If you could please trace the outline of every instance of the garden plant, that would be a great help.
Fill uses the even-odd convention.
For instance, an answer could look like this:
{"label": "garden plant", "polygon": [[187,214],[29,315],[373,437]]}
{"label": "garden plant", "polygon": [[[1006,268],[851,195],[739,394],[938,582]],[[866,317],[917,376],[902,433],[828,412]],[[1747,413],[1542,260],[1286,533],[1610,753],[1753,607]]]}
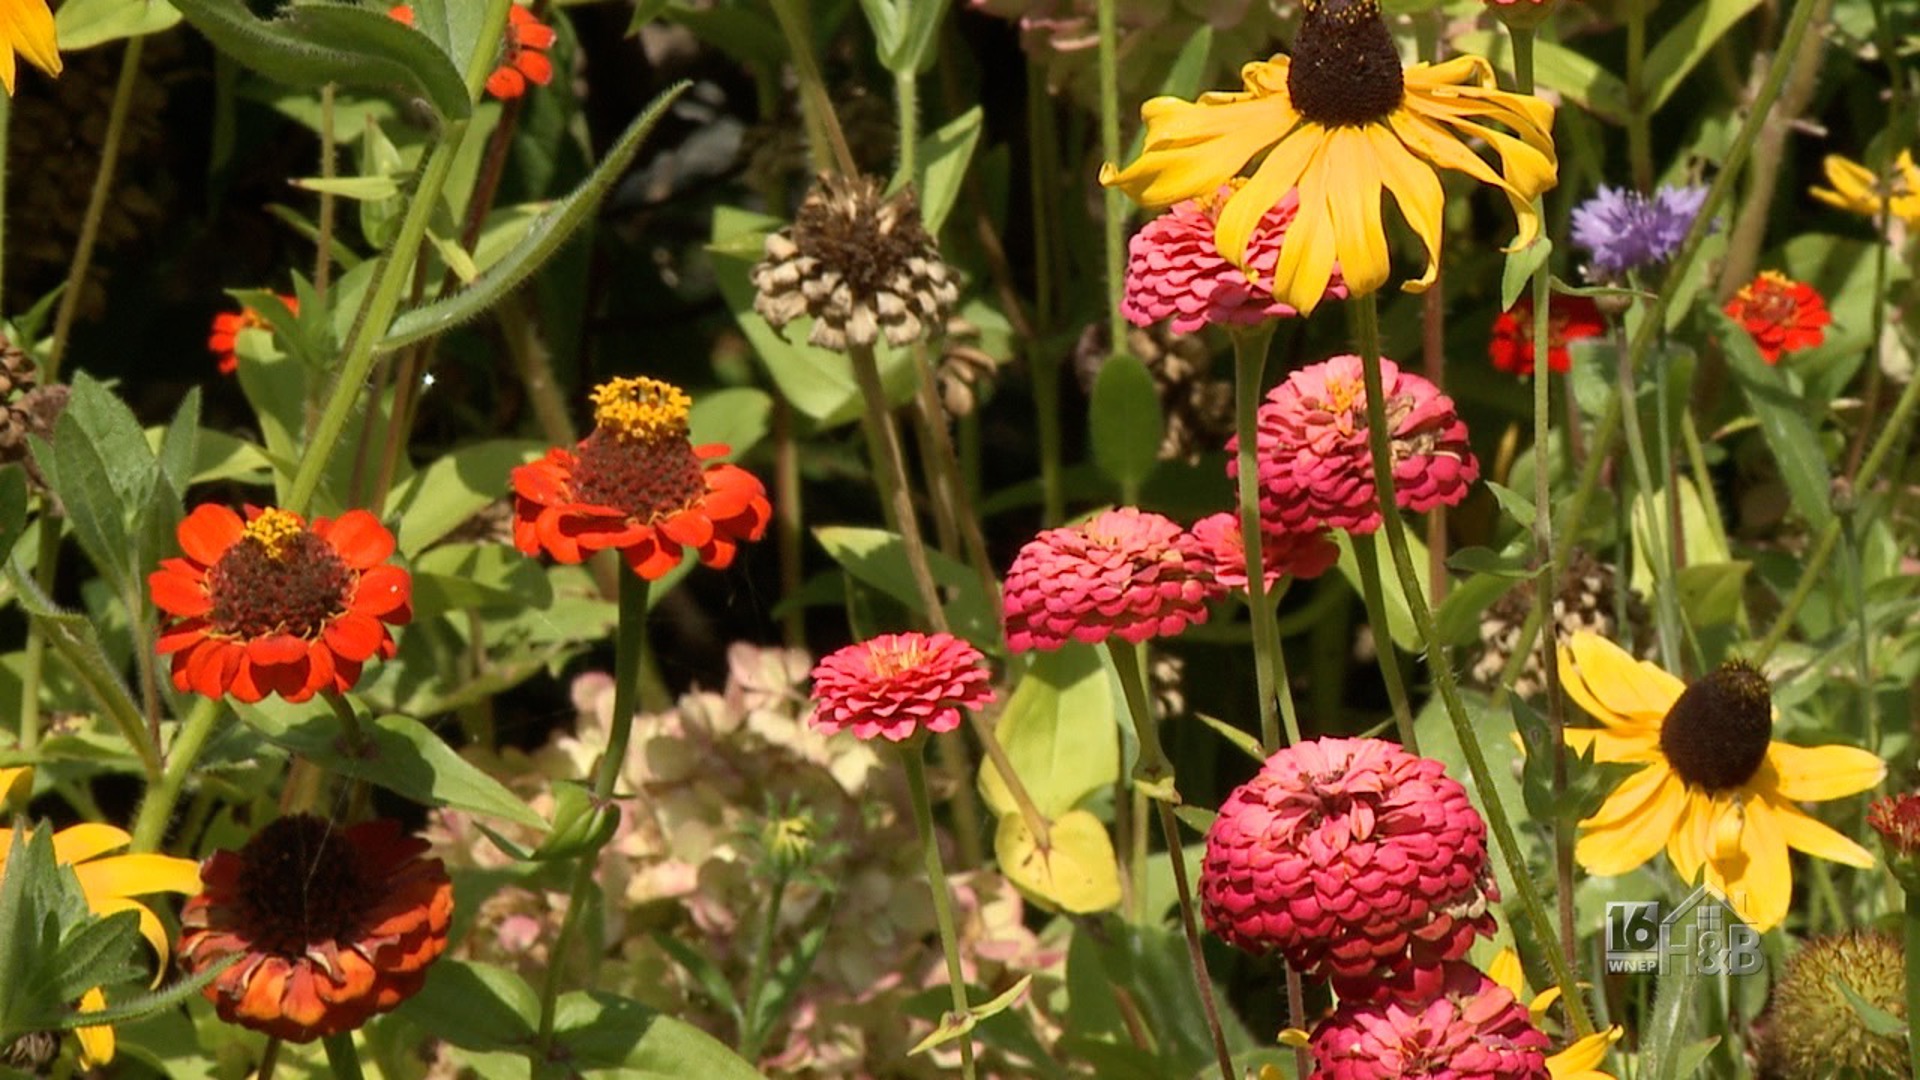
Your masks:
{"label": "garden plant", "polygon": [[1636,1080],[1920,1077],[1920,167],[1920,5],[1911,0],[311,0],[0,0],[0,1073],[40,1076],[829,1080]]}

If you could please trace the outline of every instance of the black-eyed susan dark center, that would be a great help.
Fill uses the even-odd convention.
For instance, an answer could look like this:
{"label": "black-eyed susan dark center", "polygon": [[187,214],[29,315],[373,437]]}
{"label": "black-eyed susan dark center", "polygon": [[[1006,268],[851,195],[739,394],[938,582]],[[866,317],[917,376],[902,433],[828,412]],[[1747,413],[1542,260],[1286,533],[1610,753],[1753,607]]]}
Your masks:
{"label": "black-eyed susan dark center", "polygon": [[1293,44],[1288,75],[1289,100],[1304,118],[1328,127],[1359,126],[1383,121],[1401,105],[1404,93],[1404,72],[1394,43],[1376,0],[1319,0],[1309,5]]}
{"label": "black-eyed susan dark center", "polygon": [[596,428],[578,447],[572,480],[573,494],[581,502],[618,509],[638,522],[653,524],[696,503],[705,493],[704,469],[688,438],[690,399],[675,386],[647,378],[620,378],[601,385],[594,393]]}
{"label": "black-eyed susan dark center", "polygon": [[915,260],[923,261],[934,245],[922,222],[916,201],[909,191],[882,199],[879,184],[870,177],[825,177],[817,193],[805,201],[796,214],[791,237],[802,256],[815,259],[829,275],[816,277],[820,281],[832,280],[834,274],[856,300],[867,300],[895,288],[901,276],[917,274]]}
{"label": "black-eyed susan dark center", "polygon": [[243,534],[207,572],[207,590],[213,606],[208,617],[216,633],[251,640],[283,633],[310,640],[318,636],[330,620],[346,611],[358,576],[331,545],[308,530],[293,513],[271,508],[248,523]]}
{"label": "black-eyed susan dark center", "polygon": [[239,853],[242,868],[236,890],[245,908],[256,948],[289,956],[302,955],[312,943],[351,937],[368,903],[368,886],[351,846],[337,840],[331,823],[311,815],[292,815],[275,820],[255,835]]}
{"label": "black-eyed susan dark center", "polygon": [[1771,737],[1771,707],[1769,686],[1764,676],[1751,666],[1736,659],[1689,685],[1669,710],[1661,726],[1660,747],[1670,766],[1683,781],[1712,794],[1739,788],[1751,780],[1764,762]]}

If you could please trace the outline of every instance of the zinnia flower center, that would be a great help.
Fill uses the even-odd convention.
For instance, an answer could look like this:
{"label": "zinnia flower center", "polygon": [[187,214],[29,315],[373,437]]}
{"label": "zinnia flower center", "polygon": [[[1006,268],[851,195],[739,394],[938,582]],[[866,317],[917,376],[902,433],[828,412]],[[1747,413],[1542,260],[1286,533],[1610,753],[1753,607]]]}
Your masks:
{"label": "zinnia flower center", "polygon": [[595,406],[595,418],[598,429],[616,433],[632,440],[643,441],[687,437],[691,402],[689,396],[677,387],[661,381],[643,377],[614,379],[597,387],[591,396]]}
{"label": "zinnia flower center", "polygon": [[925,657],[924,653],[917,647],[909,645],[905,647],[895,649],[873,648],[869,650],[868,659],[869,669],[875,678],[889,679],[918,667]]}
{"label": "zinnia flower center", "polygon": [[1742,288],[1739,297],[1751,321],[1780,324],[1792,321],[1796,315],[1798,303],[1790,289],[1790,282],[1775,270],[1761,273],[1759,280]]}
{"label": "zinnia flower center", "polygon": [[236,883],[236,894],[247,912],[247,925],[255,929],[254,948],[295,958],[306,953],[311,944],[350,937],[366,907],[368,885],[348,844],[335,844],[332,824],[312,815],[294,815],[278,819],[261,830],[239,853],[242,868]]}
{"label": "zinnia flower center", "polygon": [[1300,29],[1294,41],[1288,75],[1288,91],[1292,104],[1304,118],[1327,127],[1360,126],[1383,121],[1401,106],[1404,94],[1404,74],[1397,50],[1381,14],[1377,0],[1310,0]]}
{"label": "zinnia flower center", "polygon": [[697,503],[706,491],[703,465],[688,440],[690,398],[674,385],[647,378],[620,378],[601,385],[594,392],[596,430],[576,448],[577,463],[573,473],[573,496],[581,502],[617,509],[639,523],[652,524]]}
{"label": "zinnia flower center", "polygon": [[1661,727],[1660,748],[1672,769],[1687,783],[1711,794],[1740,788],[1749,782],[1764,762],[1771,738],[1771,699],[1767,680],[1754,667],[1735,659],[1688,686],[1666,714]]}
{"label": "zinnia flower center", "polygon": [[207,590],[213,606],[208,619],[217,633],[250,640],[282,633],[305,639],[316,638],[329,621],[347,610],[357,576],[333,546],[306,529],[295,514],[272,508],[249,522],[241,536],[206,573]]}

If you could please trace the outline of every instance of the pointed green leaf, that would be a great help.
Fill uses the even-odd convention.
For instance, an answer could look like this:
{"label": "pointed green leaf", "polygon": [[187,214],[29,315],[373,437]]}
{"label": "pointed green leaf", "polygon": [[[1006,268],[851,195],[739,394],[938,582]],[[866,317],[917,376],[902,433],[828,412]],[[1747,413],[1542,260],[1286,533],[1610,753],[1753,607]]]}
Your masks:
{"label": "pointed green leaf", "polygon": [[1685,17],[1663,36],[1645,58],[1644,85],[1650,87],[1648,112],[1658,112],[1679,88],[1686,77],[1723,35],[1736,23],[1759,5],[1760,0],[1705,0],[1687,7]]}
{"label": "pointed green leaf", "polygon": [[1120,487],[1125,501],[1133,501],[1140,487],[1157,466],[1164,424],[1154,378],[1140,359],[1123,353],[1112,355],[1101,367],[1092,392],[1089,410],[1089,427],[1094,457],[1101,470]]}
{"label": "pointed green leaf", "polygon": [[566,197],[553,203],[533,221],[519,241],[497,262],[483,268],[473,284],[439,300],[403,312],[393,321],[379,347],[385,351],[395,350],[439,334],[486,311],[545,264],[590,217],[611,188],[623,176],[645,137],[668,109],[691,84],[683,81],[660,94],[626,131],[585,181]]}
{"label": "pointed green leaf", "polygon": [[913,178],[923,223],[929,234],[937,236],[956,202],[982,130],[984,113],[979,106],[975,106],[920,140],[915,157],[916,170]]}
{"label": "pointed green leaf", "polygon": [[272,20],[255,17],[242,0],[175,0],[174,6],[222,52],[271,79],[296,88],[318,88],[329,83],[378,89],[427,102],[443,121],[464,119],[473,106],[461,74],[433,39],[389,17],[384,10],[333,3],[309,3],[288,5]]}
{"label": "pointed green leaf", "polygon": [[516,973],[493,965],[444,957],[431,967],[422,990],[400,1006],[397,1013],[452,1045],[472,1050],[495,1050],[528,1047],[536,1034],[540,1013],[539,997]]}
{"label": "pointed green leaf", "polygon": [[55,28],[60,51],[75,52],[120,39],[144,36],[169,29],[181,20],[181,14],[166,0],[65,0],[55,13]]}
{"label": "pointed green leaf", "polygon": [[638,1002],[606,993],[574,991],[560,996],[555,1012],[555,1032],[571,1073],[615,1068],[624,1080],[763,1080],[758,1071],[719,1041],[687,1023],[658,1012]]}
{"label": "pointed green leaf", "polygon": [[[900,537],[884,530],[852,527],[822,527],[814,530],[815,537],[833,560],[860,582],[878,589],[913,610],[920,611],[923,605]],[[970,568],[938,552],[927,551],[929,569],[937,587],[951,594],[944,607],[953,631],[987,653],[1002,652],[998,619],[987,604],[980,577]]]}
{"label": "pointed green leaf", "polygon": [[1831,518],[1831,476],[1827,459],[1809,415],[1808,402],[1791,388],[1784,372],[1765,363],[1746,328],[1720,312],[1712,313],[1735,380],[1741,386],[1775,458],[1795,509],[1817,530]]}

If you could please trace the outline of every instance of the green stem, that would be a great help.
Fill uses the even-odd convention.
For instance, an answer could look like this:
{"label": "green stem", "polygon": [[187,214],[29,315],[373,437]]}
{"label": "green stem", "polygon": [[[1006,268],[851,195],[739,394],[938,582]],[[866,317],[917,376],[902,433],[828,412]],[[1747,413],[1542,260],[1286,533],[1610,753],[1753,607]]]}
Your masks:
{"label": "green stem", "polygon": [[800,88],[802,112],[816,169],[825,172],[836,168],[848,177],[858,175],[859,170],[833,108],[825,82],[813,53],[808,31],[813,24],[805,0],[772,0],[772,8],[785,40]]}
{"label": "green stem", "polygon": [[[920,745],[917,739],[902,747],[916,827],[923,851],[924,865],[932,898],[950,989],[953,1019],[958,1022],[970,1014],[966,985],[961,967],[957,929],[950,902],[948,882],[933,826],[931,806]],[[971,1031],[959,1037],[962,1076],[974,1080],[975,1070]]]}
{"label": "green stem", "polygon": [[898,174],[909,181],[913,179],[917,166],[917,147],[919,124],[917,75],[914,71],[896,72],[894,79],[898,137]]}
{"label": "green stem", "polygon": [[328,1063],[335,1080],[362,1080],[363,1075],[354,1038],[355,1031],[351,1030],[324,1037],[323,1042]]}
{"label": "green stem", "polygon": [[1647,531],[1644,537],[1636,535],[1636,543],[1645,542],[1648,563],[1655,573],[1658,638],[1664,667],[1671,672],[1680,672],[1677,590],[1667,553],[1670,531],[1662,526],[1664,488],[1655,486],[1639,421],[1639,410],[1633,360],[1630,350],[1621,347],[1617,352],[1617,398],[1624,403],[1622,414],[1627,449],[1637,489],[1636,500],[1643,500],[1647,510]]}
{"label": "green stem", "polygon": [[1626,0],[1627,30],[1625,85],[1628,115],[1629,162],[1633,186],[1640,191],[1650,191],[1653,184],[1653,172],[1650,131],[1651,114],[1648,108],[1645,83],[1646,26],[1647,8],[1652,0]]}
{"label": "green stem", "polygon": [[750,1062],[758,1061],[766,1033],[762,1028],[759,1017],[759,1004],[771,965],[771,956],[790,873],[783,870],[776,876],[771,898],[766,906],[750,966],[744,1003],[745,1010],[741,1020],[741,1042],[739,1054]]}
{"label": "green stem", "polygon": [[1284,745],[1281,741],[1281,722],[1276,708],[1281,691],[1275,685],[1274,672],[1285,669],[1273,662],[1280,649],[1273,607],[1267,600],[1260,510],[1258,497],[1257,418],[1267,354],[1274,329],[1271,320],[1252,328],[1238,329],[1231,335],[1235,356],[1236,430],[1238,437],[1236,460],[1239,521],[1247,578],[1247,600],[1251,621],[1263,749],[1269,754],[1300,741],[1301,734],[1289,708]]}
{"label": "green stem", "polygon": [[56,316],[53,337],[39,377],[43,386],[56,383],[81,300],[107,203],[112,190],[131,100],[139,74],[145,37],[132,37],[128,42],[123,57],[102,147],[101,156]]}
{"label": "green stem", "polygon": [[[37,750],[41,732],[41,691],[44,683],[49,643],[37,623],[29,621],[27,630],[19,734],[22,752],[31,753]],[[36,531],[36,557],[33,580],[42,593],[51,595],[55,570],[57,566],[61,525],[49,512],[51,500],[49,496],[43,500]]]}
{"label": "green stem", "polygon": [[193,773],[198,758],[222,714],[222,701],[201,697],[196,701],[167,752],[165,766],[158,783],[148,787],[136,815],[131,848],[135,852],[152,852],[160,850],[168,824],[189,776]]}
{"label": "green stem", "polygon": [[1369,620],[1373,628],[1374,650],[1387,692],[1399,739],[1408,752],[1418,754],[1418,744],[1404,675],[1400,669],[1397,646],[1393,637],[1384,595],[1379,550],[1375,533],[1354,533],[1350,536],[1361,581],[1363,597]]}
{"label": "green stem", "polygon": [[[1110,349],[1115,355],[1126,350],[1126,321],[1119,307],[1124,292],[1126,205],[1125,196],[1116,188],[1103,188],[1106,303]],[[1121,157],[1117,55],[1117,17],[1115,0],[1097,0],[1097,21],[1101,140],[1103,160],[1117,163]]]}
{"label": "green stem", "polygon": [[[324,189],[320,192],[317,216],[316,260],[313,281],[314,293],[323,299],[328,291],[332,262],[331,258],[336,212],[336,200],[331,190]],[[320,108],[320,169],[323,180],[332,180],[336,173],[335,132],[335,85],[330,82],[321,87]]]}
{"label": "green stem", "polygon": [[[1190,968],[1207,1022],[1222,1080],[1233,1080],[1234,1071],[1205,962],[1197,917],[1173,804],[1179,801],[1172,784],[1172,770],[1159,743],[1156,724],[1152,715],[1148,685],[1134,646],[1116,637],[1105,642],[1115,665],[1140,743],[1140,770],[1135,775],[1148,777],[1148,794],[1156,805],[1175,882]],[[1155,760],[1165,773],[1156,775],[1147,764]]]}
{"label": "green stem", "polygon": [[[1352,302],[1357,350],[1363,361],[1369,438],[1375,482],[1389,548],[1418,634],[1429,650],[1429,666],[1480,800],[1489,830],[1503,858],[1526,917],[1537,940],[1545,942],[1557,940],[1554,931],[1479,742],[1479,738],[1459,693],[1450,651],[1437,633],[1432,613],[1416,576],[1394,492],[1388,425],[1381,371],[1377,313],[1374,294],[1365,294]],[[1547,949],[1547,957],[1576,1033],[1582,1037],[1594,1031],[1571,961],[1558,949]]]}
{"label": "green stem", "polygon": [[[1907,893],[1905,902],[1904,935],[1907,1017],[1920,1017],[1920,893]],[[1910,1023],[1908,1033],[1911,1075],[1920,1077],[1920,1026]]]}

